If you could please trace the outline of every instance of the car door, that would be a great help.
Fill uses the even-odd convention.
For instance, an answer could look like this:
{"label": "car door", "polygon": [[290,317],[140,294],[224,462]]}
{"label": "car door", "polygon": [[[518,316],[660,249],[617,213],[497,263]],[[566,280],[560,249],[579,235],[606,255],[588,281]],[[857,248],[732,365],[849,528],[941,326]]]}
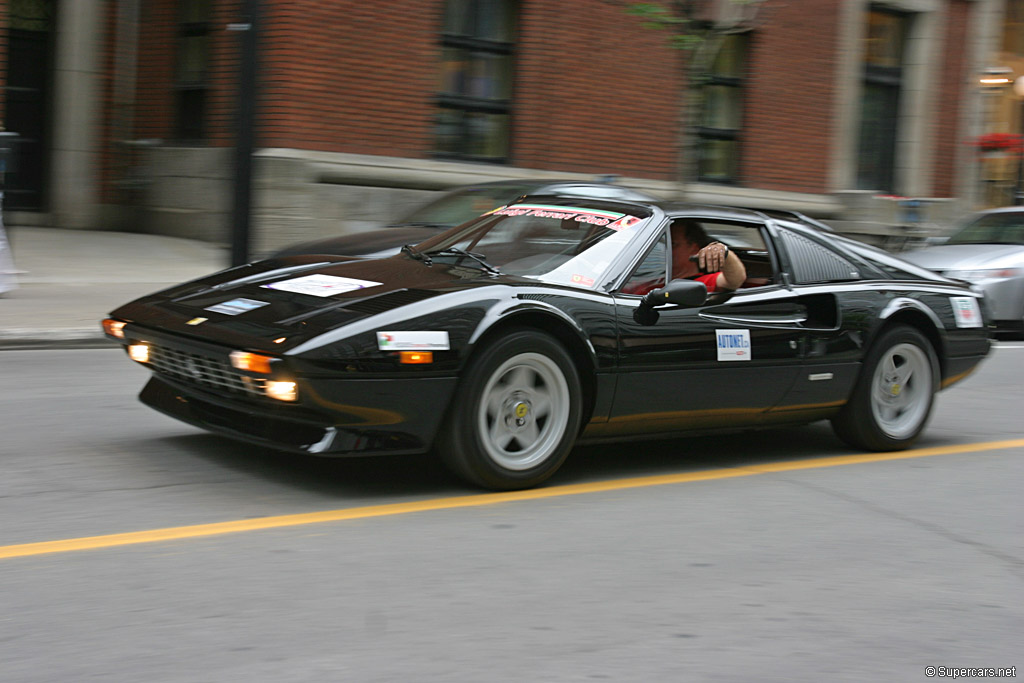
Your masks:
{"label": "car door", "polygon": [[648,277],[660,270],[667,273],[668,234],[661,236],[615,295],[619,333],[617,382],[608,429],[633,433],[715,428],[763,422],[767,410],[781,402],[795,381],[806,339],[806,324],[810,318],[829,314],[827,300],[805,300],[779,280],[777,260],[769,245],[764,224],[704,221],[711,235],[729,245],[747,266],[748,285],[732,293],[713,294],[704,305],[688,308],[669,305],[656,308],[657,320],[653,322],[639,314],[642,296],[630,293],[631,283]]}

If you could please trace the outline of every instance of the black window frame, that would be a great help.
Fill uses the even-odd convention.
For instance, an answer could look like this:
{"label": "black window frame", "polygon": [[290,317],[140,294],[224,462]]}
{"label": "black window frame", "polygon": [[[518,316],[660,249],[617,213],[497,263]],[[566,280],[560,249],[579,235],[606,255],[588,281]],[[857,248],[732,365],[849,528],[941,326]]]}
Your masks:
{"label": "black window frame", "polygon": [[[742,156],[741,149],[746,89],[748,81],[750,52],[752,31],[724,35],[724,40],[739,40],[740,64],[739,71],[741,75],[726,75],[716,71],[721,52],[717,55],[708,72],[703,75],[700,85],[702,92],[702,118],[707,114],[708,88],[717,87],[734,88],[739,91],[737,117],[739,122],[737,128],[724,128],[705,125],[705,121],[700,121],[695,128],[697,159],[696,165],[697,171],[696,175],[699,182],[727,185],[737,185],[740,181],[740,164]],[[706,174],[706,162],[712,157],[707,151],[709,144],[722,141],[734,143],[732,154],[732,173],[725,176]]]}
{"label": "black window frame", "polygon": [[[514,40],[497,40],[479,36],[448,32],[445,24],[449,11],[449,4],[454,0],[447,0],[442,6],[439,45],[442,54],[447,50],[459,50],[471,58],[474,53],[490,56],[508,57],[512,62],[506,85],[510,96],[506,98],[487,98],[440,91],[434,97],[435,113],[439,117],[443,111],[461,113],[458,138],[460,150],[453,152],[440,149],[440,136],[435,132],[432,156],[436,158],[502,164],[510,164],[511,152],[512,91],[515,83],[515,66],[517,25],[512,26],[507,33]],[[506,139],[504,153],[496,156],[474,154],[467,149],[473,138],[470,132],[472,114],[495,114],[505,116],[509,134]],[[488,7],[480,0],[465,0],[470,15],[464,18],[464,24],[472,26],[480,26],[479,13]],[[519,10],[517,0],[501,0],[506,16],[512,17],[517,24]]]}
{"label": "black window frame", "polygon": [[[178,7],[174,80],[173,86],[174,96],[174,123],[173,138],[177,143],[196,144],[204,142],[207,136],[206,119],[210,87],[209,82],[210,48],[209,42],[213,36],[213,25],[211,17],[213,6],[212,0],[183,0]],[[202,56],[202,75],[199,79],[187,80],[183,79],[181,74],[187,40],[196,38],[206,38],[205,52]],[[197,21],[192,15],[192,10],[198,7],[205,10],[206,17]]]}

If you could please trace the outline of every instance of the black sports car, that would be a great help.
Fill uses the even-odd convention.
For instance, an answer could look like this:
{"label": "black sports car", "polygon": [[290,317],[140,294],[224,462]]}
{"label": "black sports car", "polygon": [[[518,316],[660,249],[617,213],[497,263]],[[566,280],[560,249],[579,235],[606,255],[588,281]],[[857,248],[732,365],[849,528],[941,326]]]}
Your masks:
{"label": "black sports car", "polygon": [[[785,214],[695,205],[530,196],[377,261],[313,254],[258,261],[145,297],[114,310],[103,328],[153,373],[140,400],[178,419],[222,434],[287,450],[326,455],[437,452],[458,475],[485,488],[508,489],[535,486],[555,472],[577,441],[696,432],[831,420],[841,439],[870,451],[906,448],[920,434],[930,414],[935,393],[967,376],[990,351],[990,327],[982,296],[976,290]],[[744,262],[747,279],[739,289],[708,294],[703,283],[687,279],[669,281],[673,221],[696,221]],[[654,290],[639,296],[636,283],[653,283]]]}

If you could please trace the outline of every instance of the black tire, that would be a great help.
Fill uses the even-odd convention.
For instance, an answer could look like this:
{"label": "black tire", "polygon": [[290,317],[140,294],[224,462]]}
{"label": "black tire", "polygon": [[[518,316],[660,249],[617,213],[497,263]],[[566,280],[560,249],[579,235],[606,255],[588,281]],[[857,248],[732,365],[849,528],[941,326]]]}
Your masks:
{"label": "black tire", "polygon": [[906,325],[896,325],[883,331],[867,354],[858,380],[848,402],[832,421],[833,430],[843,441],[855,447],[873,451],[901,450],[909,447],[921,433],[930,415],[939,383],[939,367],[933,347],[920,331]]}
{"label": "black tire", "polygon": [[581,393],[579,375],[566,349],[556,340],[543,332],[519,329],[488,343],[470,359],[438,440],[437,449],[443,461],[455,474],[476,485],[495,490],[511,490],[535,486],[547,479],[561,466],[574,444],[581,422]]}

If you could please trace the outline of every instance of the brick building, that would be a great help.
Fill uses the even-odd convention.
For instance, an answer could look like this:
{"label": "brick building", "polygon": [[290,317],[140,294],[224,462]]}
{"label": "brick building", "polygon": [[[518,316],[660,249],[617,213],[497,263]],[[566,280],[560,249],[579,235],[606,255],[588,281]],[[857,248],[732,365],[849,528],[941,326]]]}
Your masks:
{"label": "brick building", "polygon": [[5,127],[22,135],[18,170],[8,178],[7,219],[15,224],[150,231],[226,243],[229,235],[245,28],[257,43],[252,227],[257,253],[287,242],[358,230],[394,216],[432,191],[468,183],[509,178],[619,176],[622,183],[660,195],[706,202],[798,209],[856,231],[859,222],[904,220],[893,195],[932,199],[929,216],[940,221],[993,199],[980,190],[984,170],[968,142],[990,129],[997,112],[978,85],[978,74],[1015,50],[1022,0],[764,0],[748,5],[724,0],[696,0],[697,17],[721,28],[705,45],[707,60],[671,47],[668,33],[627,12],[624,0],[402,0],[390,3],[343,0],[0,0],[0,73]]}

